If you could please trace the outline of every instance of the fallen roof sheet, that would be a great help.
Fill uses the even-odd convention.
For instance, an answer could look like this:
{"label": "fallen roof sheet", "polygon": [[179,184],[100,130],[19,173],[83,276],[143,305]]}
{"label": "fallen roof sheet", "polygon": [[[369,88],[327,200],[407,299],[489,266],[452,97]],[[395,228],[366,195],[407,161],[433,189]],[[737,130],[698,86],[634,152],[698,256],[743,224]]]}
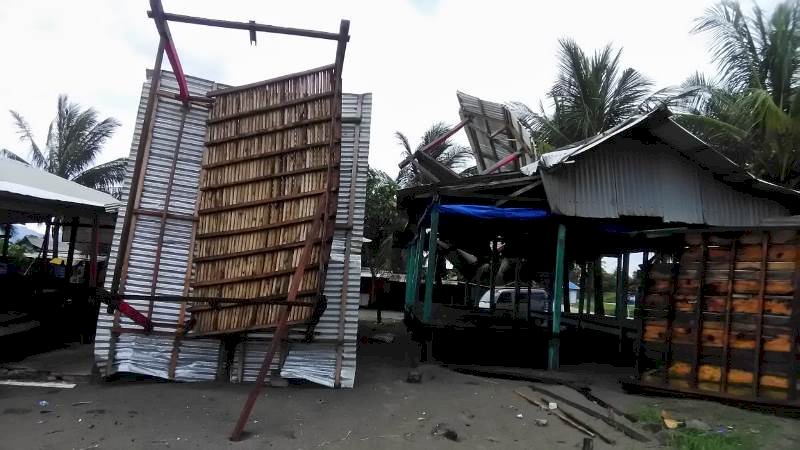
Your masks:
{"label": "fallen roof sheet", "polygon": [[498,169],[498,171],[512,171],[519,170],[521,166],[528,163],[528,158],[534,157],[530,147],[531,137],[527,129],[522,126],[516,114],[503,104],[486,101],[462,92],[457,92],[457,96],[460,106],[460,115],[462,119],[471,118],[466,127],[466,132],[480,172],[483,173],[507,157],[519,153],[519,159]]}
{"label": "fallen roof sheet", "polygon": [[[324,291],[329,304],[315,330],[315,341],[309,344],[300,342],[305,336],[305,326],[290,332],[290,350],[283,368],[284,376],[302,378],[330,386],[335,385],[337,364],[341,367],[340,383],[342,387],[352,387],[355,375],[355,359],[361,262],[360,258],[365,202],[371,106],[371,94],[345,94],[342,98],[342,133],[341,170],[338,189],[339,201],[336,218],[337,224],[346,225],[352,219],[352,230],[336,229],[334,236]],[[185,216],[194,214],[208,110],[193,107],[179,145],[180,153],[173,190],[168,207],[170,212],[180,214],[166,221],[159,275],[154,279],[154,248],[159,224],[158,217],[139,216],[132,237],[133,243],[123,294],[150,294],[155,279],[155,294],[182,295],[188,263],[192,220]],[[159,334],[124,333],[119,335],[111,372],[132,372],[167,378],[180,308],[179,304],[155,301],[153,320],[170,326],[155,329]],[[178,125],[181,112],[179,101],[161,97],[155,118],[150,158],[146,167],[141,201],[148,209],[164,209],[164,188],[177,143]],[[197,381],[216,379],[221,340],[208,338],[181,339],[174,380]],[[231,381],[253,381],[263,359],[270,333],[247,333],[236,349],[235,366],[231,371]],[[113,317],[100,309],[94,355],[102,375],[110,375],[106,371]],[[135,159],[149,87],[148,80],[143,87],[130,158]],[[208,80],[188,76],[190,95],[202,96],[220,85]],[[116,226],[108,273],[113,272],[122,224],[122,211]],[[178,93],[178,86],[172,73],[162,72],[161,91]],[[123,188],[123,202],[129,191],[133,167],[128,167],[126,181]],[[147,300],[128,300],[136,309],[146,311],[149,305]],[[122,327],[136,327],[123,316],[119,321]],[[348,208],[352,192],[353,206]]]}

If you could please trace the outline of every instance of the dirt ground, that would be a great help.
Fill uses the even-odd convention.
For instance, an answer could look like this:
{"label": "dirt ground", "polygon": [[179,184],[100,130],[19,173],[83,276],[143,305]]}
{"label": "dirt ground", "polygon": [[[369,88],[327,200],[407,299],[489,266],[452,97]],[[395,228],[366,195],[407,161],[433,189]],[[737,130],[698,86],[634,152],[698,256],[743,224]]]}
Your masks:
{"label": "dirt ground", "polygon": [[[307,384],[280,388],[266,388],[247,426],[248,435],[240,443],[227,440],[250,386],[212,383],[188,384],[128,379],[79,385],[73,389],[52,389],[0,386],[0,449],[116,449],[127,448],[154,449],[237,448],[316,449],[433,448],[437,449],[580,448],[584,436],[515,394],[515,389],[526,390],[529,383],[476,377],[460,374],[439,365],[422,365],[423,381],[418,384],[406,383],[405,338],[401,324],[390,318],[385,325],[363,322],[362,336],[389,330],[398,334],[394,343],[361,343],[355,389],[335,390]],[[777,418],[708,402],[627,395],[617,385],[621,370],[598,365],[566,369],[570,376],[591,383],[594,394],[630,412],[644,415],[667,407],[677,416],[699,418],[714,427],[734,427],[757,435],[757,442],[774,449],[800,448],[797,420]],[[657,438],[647,444],[634,441],[597,420],[569,409],[573,414],[616,442],[613,447],[595,439],[594,449],[631,449],[660,447]],[[567,387],[545,387],[576,401],[596,407]],[[547,426],[537,426],[534,419],[547,419]],[[37,404],[45,399],[47,406]]]}

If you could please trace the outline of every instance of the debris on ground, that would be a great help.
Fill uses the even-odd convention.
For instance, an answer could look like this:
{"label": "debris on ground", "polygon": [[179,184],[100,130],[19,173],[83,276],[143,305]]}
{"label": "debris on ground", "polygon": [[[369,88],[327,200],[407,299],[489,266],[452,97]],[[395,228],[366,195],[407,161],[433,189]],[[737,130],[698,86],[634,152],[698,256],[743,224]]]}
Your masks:
{"label": "debris on ground", "polygon": [[710,432],[713,428],[709,425],[701,420],[697,419],[690,419],[686,421],[686,426],[687,428],[703,432]]}
{"label": "debris on ground", "polygon": [[673,430],[686,425],[685,422],[678,420],[674,419],[670,413],[666,410],[661,410],[661,416],[662,422],[667,429]]}
{"label": "debris on ground", "polygon": [[81,401],[73,403],[72,402],[72,406],[79,406],[92,404],[92,401]]}
{"label": "debris on ground", "polygon": [[438,423],[432,428],[431,434],[435,437],[443,437],[449,440],[454,441],[458,441],[458,436],[457,432],[450,428],[444,423]]}
{"label": "debris on ground", "polygon": [[547,419],[543,419],[537,418],[538,419],[534,419],[534,423],[538,426],[547,426],[548,424],[548,423]]}
{"label": "debris on ground", "polygon": [[370,341],[374,342],[391,343],[395,340],[395,335],[389,331],[384,333],[379,333],[375,334],[370,337]]}
{"label": "debris on ground", "polygon": [[416,370],[411,370],[408,374],[406,380],[407,383],[420,383],[422,380],[422,375],[420,371]]}
{"label": "debris on ground", "polygon": [[49,404],[49,402],[45,400],[41,400],[37,402],[38,406],[43,407],[43,408],[48,406]]}

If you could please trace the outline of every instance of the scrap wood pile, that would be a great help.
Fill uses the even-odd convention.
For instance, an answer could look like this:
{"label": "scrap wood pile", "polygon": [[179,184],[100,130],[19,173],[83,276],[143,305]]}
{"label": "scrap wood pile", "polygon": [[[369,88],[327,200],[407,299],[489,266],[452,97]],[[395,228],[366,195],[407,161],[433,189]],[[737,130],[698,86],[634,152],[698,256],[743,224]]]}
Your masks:
{"label": "scrap wood pile", "polygon": [[[537,385],[530,385],[528,389],[519,389],[514,392],[543,412],[558,419],[586,436],[583,449],[593,449],[593,439],[597,438],[607,444],[613,445],[617,442],[613,432],[615,431],[628,438],[641,443],[651,442],[650,437],[635,428],[633,424],[636,419],[590,393],[588,389],[577,387],[571,384],[563,384],[562,386],[569,387],[585,397],[584,401],[572,400],[551,390],[543,388]],[[546,419],[537,419],[536,424],[542,426],[548,423]]]}

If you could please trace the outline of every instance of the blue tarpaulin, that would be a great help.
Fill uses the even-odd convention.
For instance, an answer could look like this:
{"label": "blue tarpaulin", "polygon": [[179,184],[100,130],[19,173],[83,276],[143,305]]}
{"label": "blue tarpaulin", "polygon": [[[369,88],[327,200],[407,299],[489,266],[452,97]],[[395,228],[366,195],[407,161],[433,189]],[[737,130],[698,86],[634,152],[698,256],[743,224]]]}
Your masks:
{"label": "blue tarpaulin", "polygon": [[527,220],[541,219],[550,215],[546,210],[529,208],[506,208],[484,205],[452,204],[439,204],[436,207],[440,214],[447,215],[455,215],[466,216],[481,219]]}

